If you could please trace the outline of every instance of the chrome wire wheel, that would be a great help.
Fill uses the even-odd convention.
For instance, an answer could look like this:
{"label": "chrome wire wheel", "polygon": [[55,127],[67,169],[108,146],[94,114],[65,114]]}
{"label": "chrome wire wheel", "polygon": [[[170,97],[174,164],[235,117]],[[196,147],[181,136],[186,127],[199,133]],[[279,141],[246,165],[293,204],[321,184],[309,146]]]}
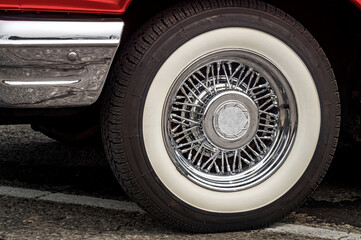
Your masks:
{"label": "chrome wire wheel", "polygon": [[286,78],[282,74],[271,62],[261,55],[242,49],[225,49],[205,55],[189,65],[178,77],[175,81],[169,92],[163,112],[163,136],[168,153],[173,162],[181,173],[196,184],[209,189],[219,191],[240,191],[251,187],[263,181],[273,174],[283,162],[291,145],[296,132],[297,120],[297,112],[294,96]]}

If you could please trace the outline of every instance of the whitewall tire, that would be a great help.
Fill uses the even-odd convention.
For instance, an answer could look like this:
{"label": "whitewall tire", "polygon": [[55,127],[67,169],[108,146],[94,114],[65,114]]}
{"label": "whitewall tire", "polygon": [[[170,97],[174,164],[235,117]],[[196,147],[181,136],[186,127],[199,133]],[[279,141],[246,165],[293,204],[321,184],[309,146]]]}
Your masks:
{"label": "whitewall tire", "polygon": [[107,155],[116,176],[126,192],[145,209],[172,226],[189,231],[207,232],[246,229],[264,226],[288,213],[301,204],[322,179],[331,161],[337,142],[339,123],[339,102],[336,82],[328,61],[319,45],[300,24],[274,7],[257,1],[194,1],[170,9],[144,26],[118,55],[109,80],[103,104],[102,132]]}

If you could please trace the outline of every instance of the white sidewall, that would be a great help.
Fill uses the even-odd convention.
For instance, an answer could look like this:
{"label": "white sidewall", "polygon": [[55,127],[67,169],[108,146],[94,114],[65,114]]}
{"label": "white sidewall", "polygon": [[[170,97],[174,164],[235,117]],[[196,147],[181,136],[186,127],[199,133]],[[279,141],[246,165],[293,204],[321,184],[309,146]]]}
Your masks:
{"label": "white sidewall", "polygon": [[[211,212],[226,213],[244,212],[260,208],[273,202],[286,193],[300,178],[309,164],[315,151],[319,137],[321,118],[319,98],[313,79],[305,64],[293,50],[280,40],[266,33],[257,30],[245,28],[224,28],[205,33],[190,40],[175,51],[165,62],[159,70],[152,83],[146,99],[143,118],[143,137],[146,150],[149,160],[155,172],[164,185],[177,197],[188,204],[196,208]],[[167,95],[175,79],[189,64],[205,54],[222,49],[231,49],[233,48],[246,49],[267,57],[284,75],[289,82],[296,98],[298,114],[298,127],[294,144],[286,160],[282,165],[273,175],[263,182],[249,189],[236,192],[218,192],[203,188],[195,184],[182,175],[175,167],[167,152],[163,139],[162,128],[162,112]]]}

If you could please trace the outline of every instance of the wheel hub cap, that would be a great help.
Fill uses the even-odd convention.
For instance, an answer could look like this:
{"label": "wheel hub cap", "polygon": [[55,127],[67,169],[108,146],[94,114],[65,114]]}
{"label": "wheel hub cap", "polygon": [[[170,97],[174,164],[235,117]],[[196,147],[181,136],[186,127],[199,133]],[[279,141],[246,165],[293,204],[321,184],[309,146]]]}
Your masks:
{"label": "wheel hub cap", "polygon": [[205,111],[205,116],[203,122],[203,126],[205,135],[211,143],[220,148],[230,150],[239,148],[252,139],[256,132],[258,124],[258,112],[257,107],[253,101],[245,94],[235,91],[226,91],[218,95],[210,101]]}
{"label": "wheel hub cap", "polygon": [[233,141],[240,139],[246,133],[249,128],[249,112],[245,106],[241,102],[235,101],[230,101],[224,103],[217,108],[214,115],[213,120],[213,126],[216,132],[221,138],[226,140]]}

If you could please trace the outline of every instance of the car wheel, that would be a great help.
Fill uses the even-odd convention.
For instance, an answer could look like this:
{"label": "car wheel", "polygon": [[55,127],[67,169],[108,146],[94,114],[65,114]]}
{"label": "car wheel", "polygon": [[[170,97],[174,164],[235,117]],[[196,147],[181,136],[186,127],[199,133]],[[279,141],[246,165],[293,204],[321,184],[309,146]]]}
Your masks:
{"label": "car wheel", "polygon": [[102,131],[107,155],[116,176],[126,192],[146,210],[168,224],[186,231],[211,232],[247,229],[265,226],[284,216],[301,204],[320,182],[326,172],[336,147],[340,120],[340,107],[336,82],[329,62],[315,39],[297,21],[273,6],[257,1],[193,1],[178,5],[155,17],[136,34],[117,56],[107,87],[102,110]]}

